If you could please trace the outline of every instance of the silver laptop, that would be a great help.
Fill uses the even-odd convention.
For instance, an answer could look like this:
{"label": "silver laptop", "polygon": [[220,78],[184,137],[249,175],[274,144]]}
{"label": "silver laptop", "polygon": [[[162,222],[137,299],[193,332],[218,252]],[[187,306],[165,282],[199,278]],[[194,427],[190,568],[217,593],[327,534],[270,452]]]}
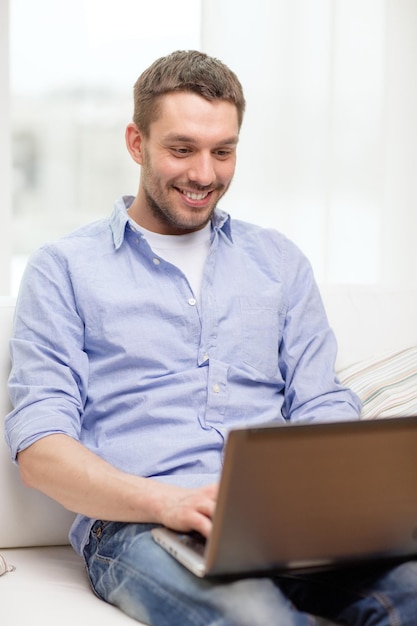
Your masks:
{"label": "silver laptop", "polygon": [[417,553],[417,417],[410,417],[311,425],[270,426],[233,430],[228,437],[212,533],[205,545],[196,534],[179,533],[160,527],[153,529],[153,537],[158,543],[198,576],[227,575],[340,565],[363,560],[410,556]]}

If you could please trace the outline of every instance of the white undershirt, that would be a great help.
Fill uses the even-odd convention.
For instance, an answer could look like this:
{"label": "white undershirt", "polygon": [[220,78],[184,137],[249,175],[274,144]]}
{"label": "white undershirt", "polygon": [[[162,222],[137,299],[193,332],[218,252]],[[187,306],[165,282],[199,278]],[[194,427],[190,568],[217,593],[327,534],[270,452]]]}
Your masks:
{"label": "white undershirt", "polygon": [[165,235],[147,230],[130,219],[132,226],[144,235],[151,248],[158,256],[179,268],[185,275],[191,287],[199,306],[201,302],[201,290],[204,267],[207,256],[210,247],[211,229],[210,221],[204,228],[187,234],[179,235]]}

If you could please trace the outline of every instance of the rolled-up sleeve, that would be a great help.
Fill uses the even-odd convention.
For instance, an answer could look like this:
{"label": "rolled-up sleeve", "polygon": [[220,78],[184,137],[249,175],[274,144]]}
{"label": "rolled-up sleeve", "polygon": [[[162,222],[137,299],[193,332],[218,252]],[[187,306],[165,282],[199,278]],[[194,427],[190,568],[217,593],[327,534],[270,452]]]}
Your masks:
{"label": "rolled-up sleeve", "polygon": [[307,259],[289,241],[288,246],[287,280],[287,307],[279,358],[280,367],[285,383],[284,403],[282,409],[283,416],[292,422],[303,421],[330,421],[359,418],[361,404],[359,399],[353,391],[341,385],[335,373],[335,360],[337,352],[337,342],[334,334],[328,323],[327,317],[311,266]]}
{"label": "rolled-up sleeve", "polygon": [[10,342],[10,352],[13,364],[9,380],[9,393],[14,409],[6,418],[6,437],[13,459],[24,449],[39,439],[50,434],[63,433],[77,439],[80,433],[80,417],[86,400],[88,376],[88,360],[83,348],[84,326],[76,307],[69,274],[63,260],[56,256],[52,247],[45,247],[34,254],[26,269],[16,308],[13,337]]}

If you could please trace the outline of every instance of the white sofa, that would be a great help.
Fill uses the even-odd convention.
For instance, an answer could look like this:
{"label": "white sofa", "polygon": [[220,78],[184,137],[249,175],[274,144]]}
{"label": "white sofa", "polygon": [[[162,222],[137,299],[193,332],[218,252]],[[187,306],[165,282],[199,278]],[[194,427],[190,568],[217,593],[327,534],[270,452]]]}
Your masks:
{"label": "white sofa", "polygon": [[[99,623],[103,626],[111,625],[138,624],[117,609],[102,602],[92,594],[81,560],[68,544],[67,535],[73,515],[43,495],[23,486],[16,468],[11,461],[2,435],[0,441],[0,553],[15,570],[0,577],[0,619],[2,624],[30,623],[34,626],[48,626]],[[337,370],[388,353],[395,353],[417,345],[417,286],[404,287],[360,286],[327,286],[322,291],[329,318],[339,342]],[[6,383],[9,368],[8,341],[11,332],[14,303],[12,299],[0,297],[0,378],[1,382],[0,407],[3,416],[9,411]],[[413,398],[407,405],[407,410],[414,412]],[[417,366],[412,365],[413,372],[417,377]]]}

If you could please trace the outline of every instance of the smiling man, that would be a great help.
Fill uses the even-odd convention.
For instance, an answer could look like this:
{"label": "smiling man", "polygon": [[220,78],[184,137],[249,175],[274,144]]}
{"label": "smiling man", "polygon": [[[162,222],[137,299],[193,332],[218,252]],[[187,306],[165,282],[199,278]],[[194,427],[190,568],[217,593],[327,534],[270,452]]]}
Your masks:
{"label": "smiling man", "polygon": [[352,626],[414,626],[417,613],[417,570],[415,562],[307,576],[244,577],[231,580],[199,580],[178,563],[152,540],[151,529],[159,525],[210,536],[225,442],[229,430],[238,426],[357,419],[361,406],[356,396],[338,382],[334,370],[336,343],[326,317],[309,262],[293,243],[280,233],[233,219],[217,206],[233,179],[238,141],[245,105],[242,88],[235,74],[221,62],[198,51],[180,51],[157,60],[139,78],[134,89],[134,118],[125,131],[128,151],[141,170],[137,195],[118,200],[109,219],[102,219],[38,250],[28,264],[18,301],[11,350],[13,365],[8,388],[15,409],[6,418],[6,438],[24,480],[78,514],[69,534],[74,549],[83,556],[95,593],[136,619],[154,626],[313,626],[320,623],[314,615],[322,615]]}
{"label": "smiling man", "polygon": [[[126,133],[126,140],[129,151],[134,160],[142,166],[139,191],[129,209],[130,216],[138,223],[152,231],[163,234],[180,235],[200,229],[208,223],[218,202],[229,186],[235,170],[239,125],[236,106],[230,102],[222,100],[211,102],[194,93],[175,92],[166,95],[159,104],[160,117],[151,124],[150,128],[141,132],[135,123],[129,124]],[[135,88],[140,91],[140,82]]]}

